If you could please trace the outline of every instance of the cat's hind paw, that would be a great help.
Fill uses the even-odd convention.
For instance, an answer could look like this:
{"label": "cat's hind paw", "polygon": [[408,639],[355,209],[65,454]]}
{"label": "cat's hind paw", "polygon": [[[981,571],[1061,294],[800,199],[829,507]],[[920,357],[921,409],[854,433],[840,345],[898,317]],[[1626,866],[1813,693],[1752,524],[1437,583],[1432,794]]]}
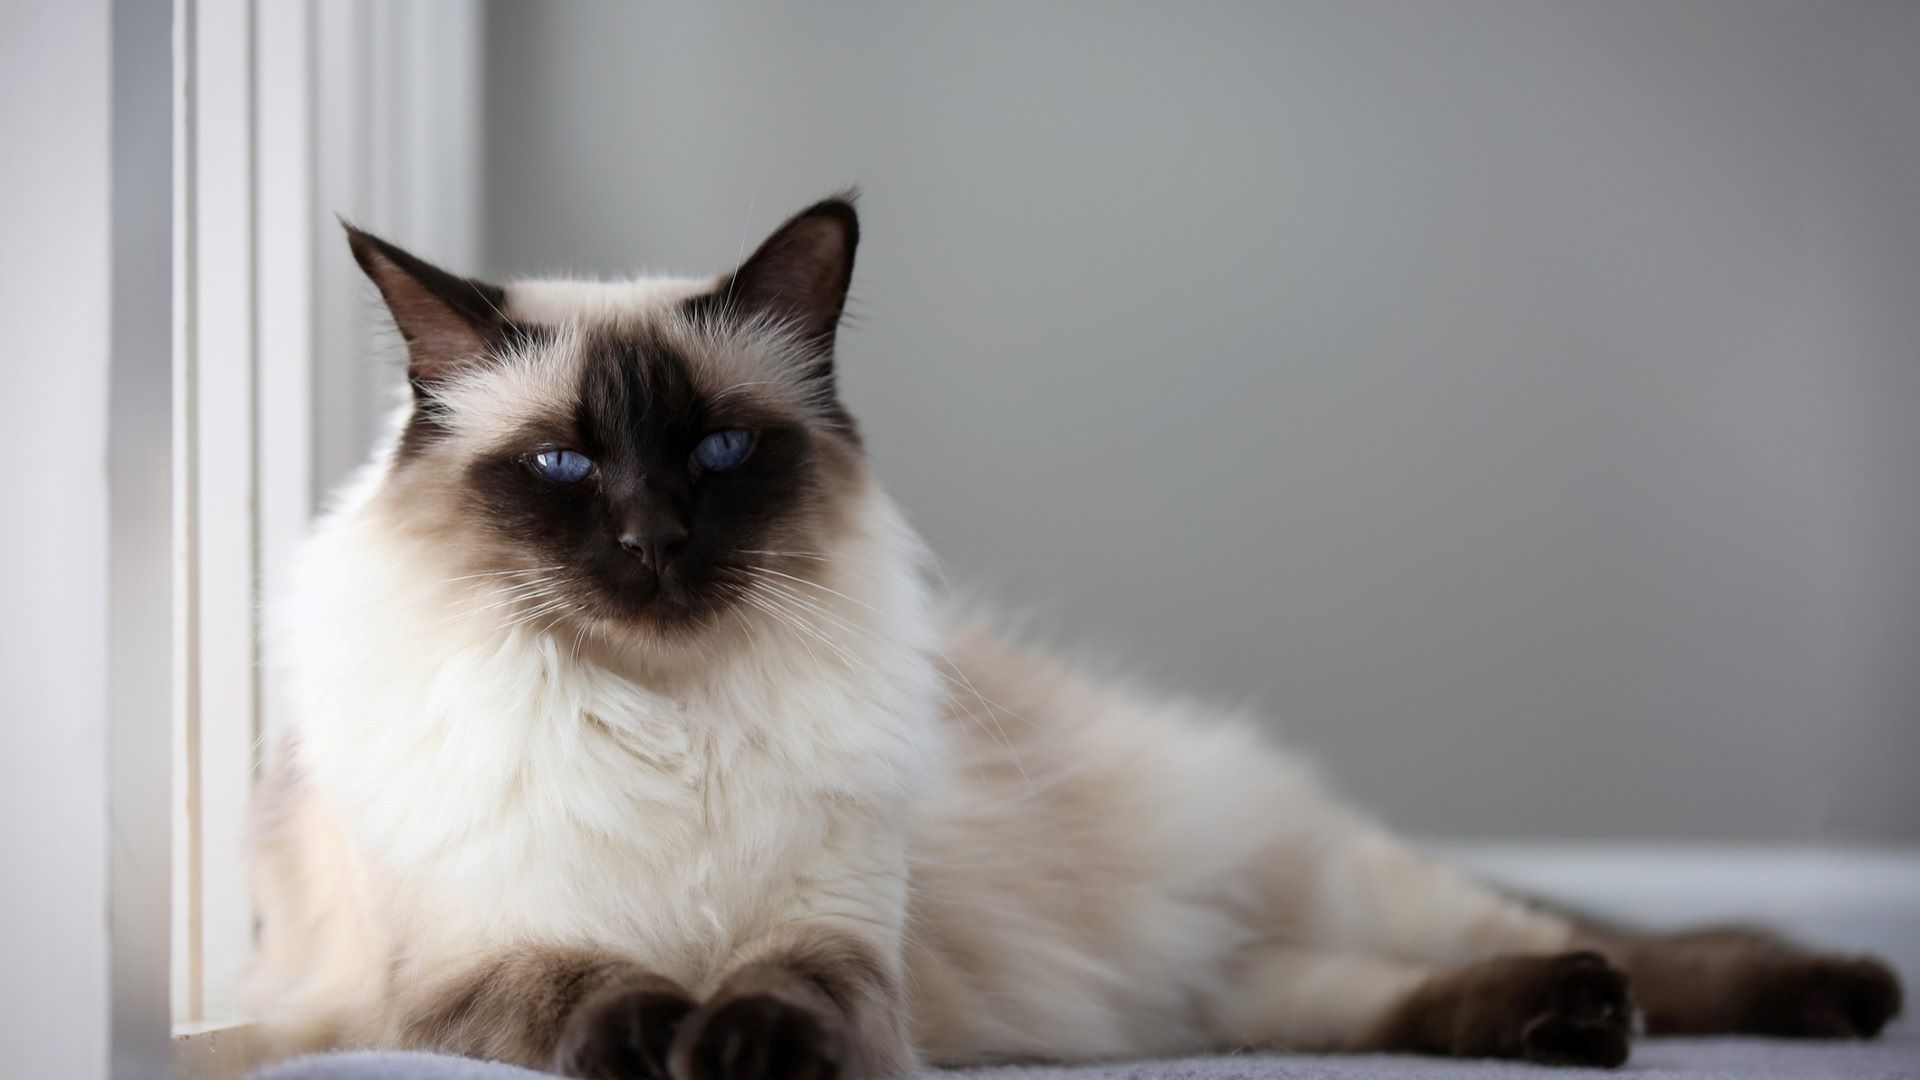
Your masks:
{"label": "cat's hind paw", "polygon": [[1542,1065],[1614,1068],[1626,1062],[1630,1052],[1634,1009],[1626,975],[1596,953],[1580,952],[1545,958],[1533,975],[1535,984],[1529,997],[1538,1011],[1523,1023],[1520,1035],[1521,1057]]}
{"label": "cat's hind paw", "polygon": [[1903,988],[1897,975],[1885,964],[1873,957],[1818,954],[1783,957],[1754,971],[1741,991],[1741,1028],[1749,1033],[1801,1038],[1870,1038],[1878,1035],[1887,1023],[1902,1010]]}

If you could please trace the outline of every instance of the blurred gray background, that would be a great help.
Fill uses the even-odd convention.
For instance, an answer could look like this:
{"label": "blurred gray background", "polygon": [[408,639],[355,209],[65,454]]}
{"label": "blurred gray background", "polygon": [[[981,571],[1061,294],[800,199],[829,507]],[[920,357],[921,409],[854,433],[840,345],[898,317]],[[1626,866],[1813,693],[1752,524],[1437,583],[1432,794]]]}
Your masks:
{"label": "blurred gray background", "polygon": [[1434,836],[1920,840],[1920,14],[1920,4],[1726,1],[1664,4],[1408,3],[1225,4],[675,5],[493,3],[485,12],[483,268],[487,273],[720,271],[789,212],[853,181],[863,185],[865,233],[841,370],[883,477],[953,569],[1051,629],[1171,688],[1256,706],[1363,801],[1409,830]]}

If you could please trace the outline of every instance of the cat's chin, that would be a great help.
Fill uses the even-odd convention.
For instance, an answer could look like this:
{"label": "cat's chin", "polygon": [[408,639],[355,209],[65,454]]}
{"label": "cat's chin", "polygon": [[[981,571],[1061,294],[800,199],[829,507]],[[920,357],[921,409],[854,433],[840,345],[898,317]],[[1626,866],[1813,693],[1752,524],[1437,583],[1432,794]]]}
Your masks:
{"label": "cat's chin", "polygon": [[709,639],[723,635],[730,607],[723,601],[707,600],[664,584],[637,596],[634,592],[604,594],[585,599],[566,619],[610,641],[659,647],[680,646],[697,650]]}

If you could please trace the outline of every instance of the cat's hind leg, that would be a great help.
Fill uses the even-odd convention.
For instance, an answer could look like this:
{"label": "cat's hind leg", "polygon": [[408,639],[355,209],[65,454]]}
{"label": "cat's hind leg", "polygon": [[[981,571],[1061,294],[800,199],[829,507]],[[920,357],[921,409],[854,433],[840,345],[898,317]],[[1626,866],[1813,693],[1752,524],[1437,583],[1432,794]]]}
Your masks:
{"label": "cat's hind leg", "polygon": [[1266,866],[1262,892],[1272,904],[1274,930],[1292,940],[1328,950],[1372,953],[1418,965],[1443,966],[1510,954],[1553,954],[1570,950],[1577,932],[1570,919],[1515,899],[1413,849],[1373,823],[1335,809],[1323,818],[1310,846],[1278,851]]}
{"label": "cat's hind leg", "polygon": [[1213,1033],[1224,1048],[1257,1047],[1309,1051],[1351,1051],[1369,1048],[1369,1034],[1392,1008],[1419,988],[1434,972],[1432,968],[1362,953],[1340,952],[1265,943],[1248,947],[1234,961],[1228,987],[1210,1017]]}
{"label": "cat's hind leg", "polygon": [[1902,1008],[1903,990],[1891,967],[1873,957],[1811,951],[1775,934],[1746,928],[1709,929],[1669,934],[1642,934],[1613,929],[1581,928],[1580,939],[1629,971],[1651,1034],[1743,1034],[1813,1038],[1863,1038],[1876,1036]]}
{"label": "cat's hind leg", "polygon": [[1625,975],[1594,952],[1502,957],[1437,969],[1363,953],[1328,952],[1265,944],[1242,955],[1232,986],[1213,1019],[1217,1037],[1226,1045],[1324,1051],[1382,1051],[1527,1060],[1538,1064],[1613,1067],[1625,1062],[1630,1048],[1632,1004]]}
{"label": "cat's hind leg", "polygon": [[1617,1067],[1628,1059],[1634,1010],[1627,975],[1597,953],[1584,951],[1544,956],[1501,956],[1438,972],[1392,1006],[1365,1036],[1370,1048],[1454,1056],[1516,1058],[1544,1065]]}
{"label": "cat's hind leg", "polygon": [[1598,952],[1573,950],[1578,931],[1569,919],[1502,894],[1407,846],[1373,823],[1333,806],[1325,806],[1306,839],[1276,844],[1260,887],[1272,908],[1271,939],[1289,944],[1256,947],[1243,955],[1235,992],[1220,1013],[1222,1039],[1300,1049],[1388,1051],[1515,1059],[1555,1065],[1617,1066],[1627,1058],[1635,1014],[1626,974]]}
{"label": "cat's hind leg", "polygon": [[1365,820],[1349,820],[1342,828],[1325,830],[1312,860],[1279,861],[1304,872],[1287,895],[1278,881],[1269,887],[1292,938],[1326,949],[1372,952],[1410,963],[1444,965],[1511,955],[1543,956],[1575,950],[1596,951],[1630,976],[1649,1031],[1658,1034],[1747,1034],[1819,1038],[1872,1037],[1902,1008],[1903,989],[1893,969],[1873,957],[1816,952],[1764,931],[1730,928],[1655,935],[1607,927],[1510,897],[1413,850]]}

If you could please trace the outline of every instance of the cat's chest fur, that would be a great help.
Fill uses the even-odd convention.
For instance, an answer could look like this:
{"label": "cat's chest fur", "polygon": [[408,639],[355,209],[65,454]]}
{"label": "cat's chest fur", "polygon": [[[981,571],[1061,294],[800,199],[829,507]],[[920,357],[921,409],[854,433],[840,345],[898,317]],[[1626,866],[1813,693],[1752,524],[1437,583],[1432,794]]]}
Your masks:
{"label": "cat's chest fur", "polygon": [[393,915],[412,939],[614,943],[690,978],[753,932],[810,903],[804,892],[845,867],[873,865],[874,822],[896,817],[926,752],[916,728],[918,674],[900,657],[870,657],[869,678],[812,660],[788,664],[762,650],[737,674],[663,693],[573,658],[562,644],[531,634],[497,638],[444,637],[431,662],[394,653],[303,724],[299,745],[303,768],[341,814],[353,841],[392,890]]}

